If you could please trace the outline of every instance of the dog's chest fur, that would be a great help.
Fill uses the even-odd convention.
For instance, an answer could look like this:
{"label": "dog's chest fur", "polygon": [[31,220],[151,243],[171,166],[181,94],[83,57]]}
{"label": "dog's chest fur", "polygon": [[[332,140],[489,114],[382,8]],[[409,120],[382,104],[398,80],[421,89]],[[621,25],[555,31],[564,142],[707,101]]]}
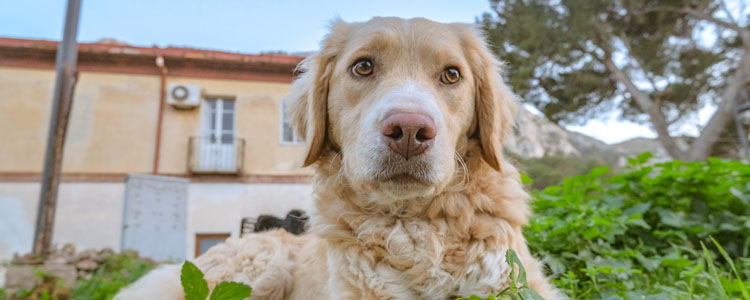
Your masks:
{"label": "dog's chest fur", "polygon": [[352,236],[352,241],[360,251],[356,255],[371,263],[371,272],[383,280],[412,290],[418,297],[434,299],[455,295],[468,296],[472,294],[485,295],[495,294],[507,285],[510,270],[505,260],[505,251],[508,247],[500,247],[484,240],[472,239],[470,231],[462,232],[449,227],[456,226],[443,220],[430,222],[417,218],[400,219],[388,217],[367,219],[358,230],[358,236]]}
{"label": "dog's chest fur", "polygon": [[326,232],[322,237],[328,241],[328,246],[336,248],[333,257],[329,256],[329,268],[345,272],[341,276],[359,289],[368,289],[380,299],[451,299],[455,296],[469,296],[473,294],[485,296],[496,294],[508,285],[510,269],[505,260],[505,252],[509,247],[509,236],[515,232],[509,223],[469,209],[469,199],[461,195],[449,195],[450,199],[441,199],[452,203],[434,203],[434,205],[449,205],[448,209],[442,209],[431,218],[425,214],[420,216],[400,217],[351,212],[339,215],[335,224],[328,224]]}

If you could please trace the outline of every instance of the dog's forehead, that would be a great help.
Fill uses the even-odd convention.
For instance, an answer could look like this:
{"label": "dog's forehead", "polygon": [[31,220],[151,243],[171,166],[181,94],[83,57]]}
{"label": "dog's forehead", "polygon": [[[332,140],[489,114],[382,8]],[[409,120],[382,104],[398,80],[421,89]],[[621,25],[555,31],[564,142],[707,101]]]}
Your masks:
{"label": "dog's forehead", "polygon": [[372,20],[362,23],[353,23],[354,27],[348,37],[346,45],[347,52],[355,53],[364,51],[374,53],[387,51],[418,54],[420,56],[436,56],[436,58],[455,56],[461,56],[462,38],[457,25],[440,23],[421,18],[408,19],[394,18],[373,18]]}

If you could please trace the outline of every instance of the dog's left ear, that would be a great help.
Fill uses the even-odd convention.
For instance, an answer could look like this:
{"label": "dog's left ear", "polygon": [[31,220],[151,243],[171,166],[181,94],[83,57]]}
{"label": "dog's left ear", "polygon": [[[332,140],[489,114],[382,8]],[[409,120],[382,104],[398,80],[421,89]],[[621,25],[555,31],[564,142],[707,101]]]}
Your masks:
{"label": "dog's left ear", "polygon": [[475,110],[476,126],[472,135],[479,138],[481,145],[481,150],[482,157],[489,166],[496,170],[501,171],[503,152],[503,142],[513,125],[513,119],[516,109],[516,98],[504,82],[501,75],[503,64],[495,58],[488,48],[484,39],[477,29],[468,25],[459,25],[463,32],[462,36],[464,48],[470,62],[475,83]]}
{"label": "dog's left ear", "polygon": [[327,135],[328,119],[327,106],[329,82],[335,67],[335,61],[342,47],[347,33],[350,27],[349,23],[338,19],[331,22],[329,35],[323,41],[320,51],[310,56],[300,63],[296,71],[300,73],[299,77],[294,81],[290,88],[290,94],[286,100],[293,101],[289,115],[291,118],[292,124],[299,136],[304,137],[307,148],[306,155],[303,163],[303,167],[309,166],[317,161],[330,142]]}

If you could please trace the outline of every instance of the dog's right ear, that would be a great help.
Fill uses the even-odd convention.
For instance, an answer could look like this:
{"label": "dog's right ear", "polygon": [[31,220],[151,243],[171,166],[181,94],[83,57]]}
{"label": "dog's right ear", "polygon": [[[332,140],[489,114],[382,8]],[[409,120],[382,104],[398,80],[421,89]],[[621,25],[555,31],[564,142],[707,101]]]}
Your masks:
{"label": "dog's right ear", "polygon": [[292,83],[288,100],[293,101],[290,113],[292,124],[299,136],[304,137],[307,147],[306,156],[303,163],[303,167],[309,166],[317,161],[330,142],[327,136],[328,120],[328,100],[329,82],[334,70],[337,57],[342,49],[350,28],[350,24],[338,19],[333,21],[329,27],[331,32],[323,39],[320,51],[308,57],[299,64],[295,73],[299,73],[299,77]]}

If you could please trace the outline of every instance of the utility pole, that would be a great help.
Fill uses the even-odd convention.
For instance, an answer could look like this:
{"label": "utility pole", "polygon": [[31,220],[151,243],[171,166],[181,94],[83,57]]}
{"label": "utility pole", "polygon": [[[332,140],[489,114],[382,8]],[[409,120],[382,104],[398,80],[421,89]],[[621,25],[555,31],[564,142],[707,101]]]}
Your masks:
{"label": "utility pole", "polygon": [[48,136],[41,185],[34,238],[33,253],[40,257],[46,257],[50,249],[54,224],[56,203],[62,165],[63,150],[66,131],[72,102],[72,98],[77,75],[76,71],[78,50],[77,37],[77,30],[81,0],[68,0],[62,40],[59,44],[56,55],[56,78]]}

